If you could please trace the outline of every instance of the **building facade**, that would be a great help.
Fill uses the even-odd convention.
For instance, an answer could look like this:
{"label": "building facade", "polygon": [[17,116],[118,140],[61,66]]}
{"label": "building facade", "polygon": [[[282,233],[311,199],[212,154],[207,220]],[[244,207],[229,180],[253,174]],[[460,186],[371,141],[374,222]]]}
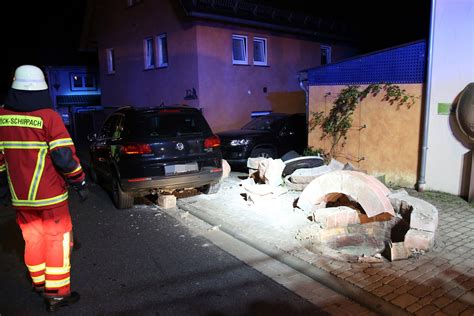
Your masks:
{"label": "building facade", "polygon": [[[353,47],[331,39],[323,42],[294,31],[294,28],[275,27],[275,23],[249,22],[244,19],[230,18],[216,9],[212,1],[193,1],[211,10],[213,14],[199,17],[195,13],[199,8],[173,0],[148,1],[126,0],[120,1],[107,0],[96,3],[94,16],[95,34],[99,59],[102,96],[102,105],[107,106],[131,105],[143,107],[182,103],[201,108],[206,118],[215,132],[242,126],[249,119],[253,111],[267,111],[293,113],[305,111],[305,95],[298,82],[296,74],[300,69],[333,61],[355,54]],[[241,7],[247,1],[233,1]]]}

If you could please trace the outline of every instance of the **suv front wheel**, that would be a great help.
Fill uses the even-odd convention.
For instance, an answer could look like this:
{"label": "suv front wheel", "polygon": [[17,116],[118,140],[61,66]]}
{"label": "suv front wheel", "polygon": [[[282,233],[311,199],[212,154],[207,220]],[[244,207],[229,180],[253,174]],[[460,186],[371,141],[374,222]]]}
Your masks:
{"label": "suv front wheel", "polygon": [[128,193],[123,191],[117,179],[114,177],[112,181],[112,196],[114,204],[117,209],[128,209],[133,207],[134,199],[132,195]]}
{"label": "suv front wheel", "polygon": [[276,158],[276,154],[274,150],[270,148],[257,148],[253,149],[250,156],[253,158],[257,157],[270,158]]}

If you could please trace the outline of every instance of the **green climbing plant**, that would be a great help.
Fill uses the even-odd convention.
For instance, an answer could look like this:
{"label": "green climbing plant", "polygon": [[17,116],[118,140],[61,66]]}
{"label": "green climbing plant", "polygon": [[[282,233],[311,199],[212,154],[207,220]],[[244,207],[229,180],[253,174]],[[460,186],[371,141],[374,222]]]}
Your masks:
{"label": "green climbing plant", "polygon": [[397,85],[388,83],[383,83],[379,84],[372,84],[363,89],[356,85],[347,86],[340,91],[333,103],[333,106],[327,115],[323,112],[311,112],[311,116],[309,124],[310,132],[319,126],[322,132],[321,139],[330,138],[331,147],[328,153],[324,154],[329,157],[334,156],[334,152],[341,140],[345,140],[347,133],[352,126],[353,114],[358,104],[369,95],[376,96],[381,92],[385,93],[382,99],[392,105],[411,107],[419,97],[413,95],[408,93]]}

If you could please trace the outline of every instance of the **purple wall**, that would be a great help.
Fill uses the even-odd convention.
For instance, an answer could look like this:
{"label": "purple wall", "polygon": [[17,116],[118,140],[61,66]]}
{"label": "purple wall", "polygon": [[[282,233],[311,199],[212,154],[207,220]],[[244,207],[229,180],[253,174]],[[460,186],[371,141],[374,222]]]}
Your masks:
{"label": "purple wall", "polygon": [[[299,87],[296,74],[300,70],[320,65],[320,47],[319,43],[282,35],[272,32],[214,22],[197,22],[185,17],[179,3],[172,1],[144,1],[134,7],[126,7],[125,1],[104,0],[98,7],[97,33],[103,104],[107,106],[120,106],[130,104],[137,106],[158,106],[162,101],[166,104],[183,103],[203,108],[204,114],[215,132],[231,128],[237,128],[250,119],[251,110],[272,110],[276,112],[305,112],[305,95]],[[144,70],[143,40],[147,37],[152,37],[166,32],[168,43],[169,67],[149,70]],[[249,65],[232,65],[232,34],[248,36]],[[267,38],[268,48],[268,66],[253,66],[253,35]],[[116,73],[112,75],[107,74],[106,48],[114,48]],[[353,49],[332,46],[332,61],[349,56],[354,53]],[[195,88],[198,96],[197,100],[183,100],[187,90]],[[265,86],[268,92],[262,91]]]}
{"label": "purple wall", "polygon": [[[126,8],[125,1],[108,0],[99,8],[97,32],[103,103],[107,106],[131,104],[137,106],[158,106],[162,101],[166,104],[182,102],[187,90],[198,86],[197,77],[196,36],[195,29],[191,24],[180,23],[176,17],[177,13],[168,1],[145,1],[135,6]],[[167,33],[169,60],[169,66],[165,68],[157,68],[149,70],[144,70],[144,63],[143,40],[148,37],[154,37],[162,33]],[[114,48],[116,73],[112,75],[107,74],[106,48]]]}

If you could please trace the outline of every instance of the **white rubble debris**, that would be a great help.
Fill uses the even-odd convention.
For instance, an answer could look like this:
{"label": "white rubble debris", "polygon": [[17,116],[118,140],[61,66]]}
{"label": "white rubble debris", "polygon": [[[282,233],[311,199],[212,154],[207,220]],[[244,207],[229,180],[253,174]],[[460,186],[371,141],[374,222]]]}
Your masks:
{"label": "white rubble debris", "polygon": [[281,159],[270,159],[272,158],[268,159],[268,165],[264,174],[264,179],[266,184],[268,184],[272,186],[278,186],[282,184],[283,183],[282,174],[283,171],[286,165],[285,164]]}
{"label": "white rubble debris", "polygon": [[327,173],[333,170],[329,166],[325,165],[322,166],[313,168],[303,168],[295,170],[289,177],[289,181],[291,181],[291,183],[298,184],[308,184],[313,180],[319,176],[323,174]]}
{"label": "white rubble debris", "polygon": [[222,161],[222,165],[223,171],[222,178],[220,179],[224,179],[228,177],[231,171],[231,168],[228,162],[224,159]]}
{"label": "white rubble debris", "polygon": [[256,157],[254,158],[248,158],[247,162],[247,166],[250,170],[251,169],[257,170],[261,161],[262,161],[267,159],[263,157]]}

